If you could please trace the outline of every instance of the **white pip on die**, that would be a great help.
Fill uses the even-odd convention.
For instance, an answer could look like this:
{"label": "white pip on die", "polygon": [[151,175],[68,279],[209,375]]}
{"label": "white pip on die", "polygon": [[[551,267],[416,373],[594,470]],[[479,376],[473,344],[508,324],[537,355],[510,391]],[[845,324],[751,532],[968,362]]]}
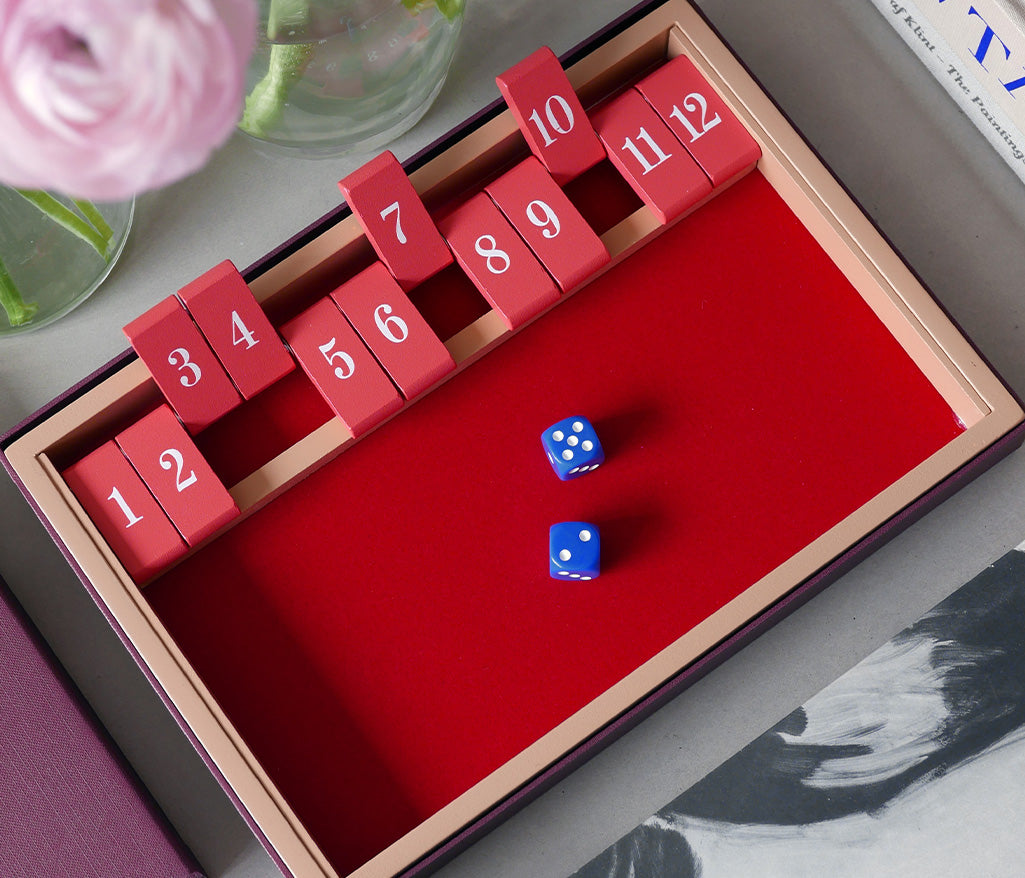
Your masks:
{"label": "white pip on die", "polygon": [[553,425],[542,433],[541,440],[547,456],[555,472],[561,480],[570,480],[581,476],[598,468],[605,460],[603,449],[592,424],[584,416],[574,416],[562,420]]}

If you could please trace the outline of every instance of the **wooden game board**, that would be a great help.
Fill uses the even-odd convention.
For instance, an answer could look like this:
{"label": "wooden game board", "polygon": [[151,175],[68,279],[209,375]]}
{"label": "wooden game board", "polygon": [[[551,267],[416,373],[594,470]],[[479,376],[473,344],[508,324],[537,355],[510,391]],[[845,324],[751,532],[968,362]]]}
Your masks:
{"label": "wooden game board", "polygon": [[[730,168],[678,216],[643,202],[612,161],[552,174],[611,258],[522,318],[489,303],[459,260],[422,279],[400,278],[411,302],[451,357],[452,366],[371,421],[348,427],[303,368],[292,370],[195,433],[195,446],[237,509],[198,533],[169,566],[133,577],[62,474],[164,403],[144,361],[127,353],[3,440],[4,460],[83,579],[242,812],[285,870],[296,876],[374,876],[425,873],[813,592],[1023,439],[1021,406],[694,10],[681,1],[641,9],[565,61],[567,75],[594,124],[600,127],[632,86],[685,55],[758,147],[757,164]],[[378,259],[356,217],[340,209],[243,274],[273,326],[282,332]],[[514,115],[499,104],[410,163],[409,178],[439,228],[530,155]],[[601,470],[567,484],[555,478],[540,447],[539,434],[554,421],[579,412],[595,422],[608,458]],[[547,527],[559,520],[593,520],[603,533],[602,576],[591,582],[555,581],[547,572]]]}

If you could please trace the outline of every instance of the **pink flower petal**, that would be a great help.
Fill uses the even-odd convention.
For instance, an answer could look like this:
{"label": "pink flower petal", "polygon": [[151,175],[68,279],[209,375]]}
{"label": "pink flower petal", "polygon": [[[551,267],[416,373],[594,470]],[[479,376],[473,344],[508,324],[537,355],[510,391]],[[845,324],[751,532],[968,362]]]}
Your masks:
{"label": "pink flower petal", "polygon": [[0,147],[0,181],[12,186],[56,189],[75,196],[99,200],[120,199],[161,186],[197,170],[232,133],[243,105],[246,67],[255,40],[257,17],[253,0],[17,0],[0,0]]}

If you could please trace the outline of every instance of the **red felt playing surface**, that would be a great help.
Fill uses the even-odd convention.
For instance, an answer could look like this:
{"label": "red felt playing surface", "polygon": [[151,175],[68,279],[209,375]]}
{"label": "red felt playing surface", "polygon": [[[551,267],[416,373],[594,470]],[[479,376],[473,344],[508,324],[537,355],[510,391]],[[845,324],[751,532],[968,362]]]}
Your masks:
{"label": "red felt playing surface", "polygon": [[[755,172],[724,193],[148,588],[145,594],[241,733],[338,869],[349,871],[477,782],[951,440],[962,428],[952,412],[762,177]],[[555,478],[539,443],[541,430],[573,412],[590,417],[606,450],[607,464],[594,473],[567,484]],[[548,574],[547,536],[553,521],[590,520],[602,529],[602,577],[592,582],[554,582]]]}

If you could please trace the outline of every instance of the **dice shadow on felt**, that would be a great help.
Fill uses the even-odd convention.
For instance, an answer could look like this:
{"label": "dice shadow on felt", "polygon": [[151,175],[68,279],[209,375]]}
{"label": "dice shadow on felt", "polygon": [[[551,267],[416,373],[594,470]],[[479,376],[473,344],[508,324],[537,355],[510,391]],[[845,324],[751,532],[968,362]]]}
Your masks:
{"label": "dice shadow on felt", "polygon": [[650,436],[660,421],[658,405],[640,407],[592,422],[595,430],[600,438],[607,462],[613,459],[624,450],[638,443],[639,437]]}
{"label": "dice shadow on felt", "polygon": [[620,516],[598,519],[593,522],[602,535],[601,568],[603,574],[629,562],[632,557],[642,557],[650,551],[658,551],[660,546],[665,547],[665,540],[663,536],[667,521],[667,515],[658,507],[653,506],[647,509]]}

